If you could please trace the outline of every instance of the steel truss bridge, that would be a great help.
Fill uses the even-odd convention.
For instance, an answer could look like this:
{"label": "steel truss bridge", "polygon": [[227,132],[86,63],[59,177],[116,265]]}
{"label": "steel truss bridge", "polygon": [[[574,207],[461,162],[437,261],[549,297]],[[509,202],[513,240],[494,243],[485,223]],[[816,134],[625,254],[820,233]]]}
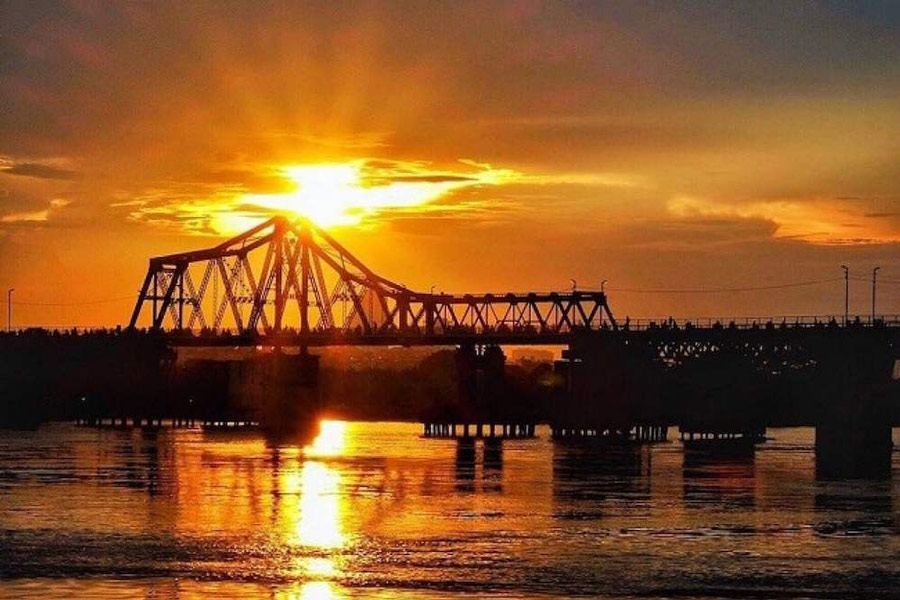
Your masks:
{"label": "steel truss bridge", "polygon": [[164,331],[174,343],[185,345],[260,345],[273,344],[311,346],[344,345],[426,345],[484,343],[562,344],[578,331],[618,328],[603,291],[574,291],[563,293],[453,294],[417,292],[374,273],[325,231],[305,218],[293,221],[277,216],[212,248],[151,258],[130,322],[130,329],[146,323],[152,331]]}

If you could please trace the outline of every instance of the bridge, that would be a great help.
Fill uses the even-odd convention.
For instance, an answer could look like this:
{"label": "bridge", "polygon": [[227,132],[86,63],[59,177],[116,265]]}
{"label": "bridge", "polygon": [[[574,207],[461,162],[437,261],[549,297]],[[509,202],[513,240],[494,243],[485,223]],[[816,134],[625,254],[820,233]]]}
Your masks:
{"label": "bridge", "polygon": [[554,344],[568,347],[555,369],[558,387],[549,419],[556,438],[610,438],[644,442],[664,440],[668,425],[677,423],[686,442],[761,441],[767,425],[784,423],[816,425],[832,463],[851,457],[850,471],[874,464],[889,470],[890,424],[897,419],[897,380],[900,376],[900,317],[779,319],[637,322],[615,320],[604,291],[454,295],[417,292],[374,273],[325,231],[304,218],[293,221],[277,216],[212,248],[152,258],[131,318],[132,330],[145,318],[150,329],[172,346],[248,346],[301,347],[300,355],[276,354],[269,360],[239,371],[255,385],[240,392],[269,408],[260,420],[278,422],[315,396],[318,357],[307,352],[308,347],[343,345],[457,345],[456,374],[460,398],[424,416],[426,436],[531,436],[539,414],[529,413],[506,380],[502,344]]}
{"label": "bridge", "polygon": [[579,330],[614,329],[618,326],[602,291],[484,294],[438,294],[415,291],[374,273],[323,229],[306,219],[291,220],[278,215],[212,248],[151,258],[130,322],[133,329],[146,317],[150,330],[165,331],[174,345],[287,345],[304,346],[357,345],[436,345],[478,342],[488,344],[562,344]]}
{"label": "bridge", "polygon": [[133,330],[145,319],[150,331],[164,332],[173,345],[285,345],[308,346],[351,345],[454,345],[473,342],[485,344],[567,344],[575,334],[596,330],[636,332],[644,330],[665,334],[672,331],[788,329],[796,330],[844,327],[900,328],[900,314],[850,319],[834,316],[643,320],[616,322],[604,291],[451,294],[416,291],[374,273],[323,229],[303,217],[292,221],[282,216],[276,216],[212,248],[152,257],[128,325]]}
{"label": "bridge", "polygon": [[[351,345],[456,346],[454,360],[438,373],[454,390],[421,413],[425,437],[531,437],[538,422],[547,422],[560,441],[648,443],[666,440],[669,426],[678,426],[686,444],[754,444],[763,440],[766,427],[780,425],[817,427],[817,458],[845,473],[890,472],[892,423],[900,423],[900,317],[834,318],[639,322],[614,318],[603,290],[512,294],[436,294],[417,291],[379,276],[322,229],[307,221],[276,217],[211,248],[151,258],[127,329],[113,332],[77,333],[23,332],[0,335],[0,389],[17,411],[48,401],[88,424],[158,426],[163,418],[177,424],[198,420],[210,428],[237,422],[258,424],[278,435],[315,424],[321,407],[320,354],[308,351],[313,347]],[[566,348],[539,386],[525,389],[511,378],[502,347],[508,344],[559,344]],[[210,346],[204,358],[177,359],[193,353],[184,346]]]}

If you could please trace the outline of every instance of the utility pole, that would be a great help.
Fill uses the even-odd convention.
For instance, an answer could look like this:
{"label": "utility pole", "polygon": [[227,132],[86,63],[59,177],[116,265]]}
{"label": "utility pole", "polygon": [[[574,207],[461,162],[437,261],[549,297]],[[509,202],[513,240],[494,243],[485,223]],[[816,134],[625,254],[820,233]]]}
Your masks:
{"label": "utility pole", "polygon": [[876,324],[875,323],[876,311],[876,290],[877,274],[880,269],[881,268],[877,266],[873,268],[872,277],[872,311],[871,315],[872,325]]}
{"label": "utility pole", "polygon": [[848,324],[849,316],[849,267],[845,265],[841,265],[841,267],[844,271],[845,279],[845,304],[844,319],[843,323],[845,327]]}
{"label": "utility pole", "polygon": [[12,311],[13,313],[12,304],[12,295],[15,290],[13,288],[9,288],[7,293],[8,315],[8,322],[7,331],[11,333],[12,323]]}

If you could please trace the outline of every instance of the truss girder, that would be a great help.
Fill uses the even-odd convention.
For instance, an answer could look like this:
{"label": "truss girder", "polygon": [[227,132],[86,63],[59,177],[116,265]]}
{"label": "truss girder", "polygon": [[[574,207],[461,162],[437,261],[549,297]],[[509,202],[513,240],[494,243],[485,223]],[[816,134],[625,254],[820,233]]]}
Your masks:
{"label": "truss girder", "polygon": [[301,336],[397,336],[399,344],[406,335],[430,337],[491,334],[557,337],[583,329],[617,328],[603,292],[589,291],[550,293],[461,295],[420,293],[375,274],[321,228],[304,219],[292,222],[279,215],[210,249],[152,258],[133,312],[130,327],[149,322],[151,329],[267,334],[290,330]]}

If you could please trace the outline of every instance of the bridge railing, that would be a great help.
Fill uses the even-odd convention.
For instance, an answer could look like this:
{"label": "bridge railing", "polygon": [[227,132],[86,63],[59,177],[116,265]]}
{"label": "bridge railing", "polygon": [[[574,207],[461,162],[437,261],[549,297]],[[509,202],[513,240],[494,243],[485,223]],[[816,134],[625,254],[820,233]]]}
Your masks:
{"label": "bridge railing", "polygon": [[[328,345],[375,345],[441,343],[455,344],[464,341],[490,340],[494,343],[565,343],[568,334],[587,329],[583,327],[563,330],[543,329],[531,326],[517,327],[492,327],[484,328],[462,325],[431,333],[388,331],[377,333],[339,329],[317,330],[302,334],[296,328],[286,328],[277,333],[268,333],[223,329],[154,331],[150,329],[113,327],[46,326],[42,327],[17,327],[10,332],[0,331],[0,338],[11,336],[164,336],[175,344],[250,345],[261,343]],[[875,316],[874,322],[870,316],[852,316],[847,325],[843,325],[843,315],[790,316],[776,317],[722,317],[638,319],[627,319],[619,324],[618,331],[653,331],[703,329],[734,329],[741,330],[795,328],[811,329],[816,328],[883,328],[900,329],[900,314]],[[613,329],[609,322],[598,328],[605,332]]]}
{"label": "bridge railing", "polygon": [[828,326],[851,327],[900,327],[900,314],[875,315],[874,320],[871,315],[850,315],[845,324],[844,315],[805,315],[769,316],[675,318],[671,317],[653,318],[640,318],[632,319],[628,317],[619,323],[621,329],[639,331],[655,329],[724,328],[751,329],[771,327],[793,327],[808,328]]}

